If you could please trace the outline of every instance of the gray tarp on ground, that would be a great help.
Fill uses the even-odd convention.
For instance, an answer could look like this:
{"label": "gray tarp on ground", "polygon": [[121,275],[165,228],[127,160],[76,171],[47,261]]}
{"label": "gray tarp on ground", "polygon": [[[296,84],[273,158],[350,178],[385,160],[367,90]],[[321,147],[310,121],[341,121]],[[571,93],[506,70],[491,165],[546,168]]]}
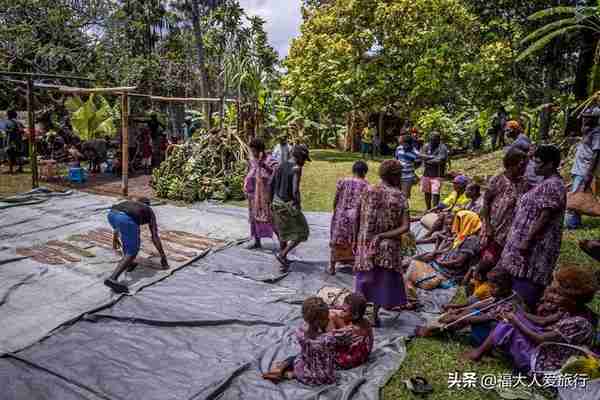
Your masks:
{"label": "gray tarp on ground", "polygon": [[[416,326],[423,323],[423,317],[411,312],[397,313],[383,312],[383,329],[377,329],[375,349],[367,365],[339,374],[339,385],[312,388],[295,382],[287,382],[277,386],[262,380],[260,376],[272,363],[298,351],[293,333],[301,321],[300,305],[303,299],[323,286],[351,287],[352,277],[342,269],[334,278],[323,273],[328,260],[327,241],[327,214],[312,214],[308,217],[312,230],[311,240],[298,249],[292,272],[282,277],[270,252],[251,252],[239,247],[232,247],[209,255],[176,272],[170,277],[144,289],[57,331],[51,336],[25,350],[0,358],[0,386],[5,400],[22,399],[261,399],[378,399],[380,389],[400,365],[405,357],[404,338],[412,335]],[[451,296],[452,291],[429,292],[430,304],[443,303]],[[244,210],[220,209],[220,215],[240,220]],[[211,206],[200,210],[207,213],[215,208]]]}
{"label": "gray tarp on ground", "polygon": [[[23,206],[0,210],[0,327],[0,354],[18,350],[38,341],[58,326],[84,313],[113,302],[117,298],[102,282],[114,268],[120,257],[115,252],[98,248],[93,248],[96,258],[82,258],[81,262],[61,265],[48,265],[39,263],[31,259],[19,257],[15,251],[17,247],[30,247],[44,243],[49,240],[64,240],[74,234],[80,234],[96,228],[110,228],[106,219],[107,211],[114,202],[114,198],[76,192],[69,196],[51,197],[40,204]],[[155,208],[160,229],[176,229],[192,233],[207,235],[214,238],[235,241],[246,238],[247,230],[243,220],[238,217],[216,214],[206,210],[192,210],[166,205]],[[125,276],[133,292],[164,277],[182,264],[171,262],[172,269],[168,271],[159,271],[146,268],[141,268]]]}

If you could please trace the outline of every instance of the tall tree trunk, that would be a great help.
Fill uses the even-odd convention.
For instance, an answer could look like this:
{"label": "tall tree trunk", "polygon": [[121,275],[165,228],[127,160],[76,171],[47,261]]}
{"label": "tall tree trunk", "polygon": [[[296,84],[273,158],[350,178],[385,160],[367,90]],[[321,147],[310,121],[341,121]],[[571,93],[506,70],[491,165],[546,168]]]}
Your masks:
{"label": "tall tree trunk", "polygon": [[552,44],[547,54],[548,61],[545,69],[546,75],[543,102],[544,106],[541,112],[540,119],[540,123],[539,138],[543,143],[549,139],[552,120],[552,108],[551,104],[553,99],[553,93],[559,83],[558,70],[552,63],[551,61],[557,59],[560,55],[559,49],[560,43],[560,39],[556,39]]}
{"label": "tall tree trunk", "polygon": [[[210,88],[208,76],[208,72],[206,66],[206,54],[203,42],[203,33],[200,24],[200,7],[199,0],[191,0],[191,10],[192,22],[198,56],[198,63],[200,75],[200,83],[201,97],[210,97]],[[210,128],[211,123],[210,112],[210,103],[204,103],[203,106],[207,127]]]}
{"label": "tall tree trunk", "polygon": [[[373,155],[375,156],[379,150],[378,148],[380,148],[383,141],[384,131],[383,133],[384,127],[384,123],[385,111],[381,111],[379,114],[378,127],[376,135],[377,141],[374,137],[373,148]],[[379,146],[375,146],[376,143],[379,143]],[[378,147],[377,149],[375,148]]]}
{"label": "tall tree trunk", "polygon": [[[583,29],[582,36],[581,46],[578,59],[576,73],[574,88],[574,95],[577,103],[581,103],[589,96],[593,94],[589,92],[594,90],[593,85],[592,69],[594,65],[595,52],[598,41],[595,37],[594,33]],[[564,134],[567,136],[580,130],[580,121],[574,113],[572,109],[568,109],[568,117],[565,126]]]}

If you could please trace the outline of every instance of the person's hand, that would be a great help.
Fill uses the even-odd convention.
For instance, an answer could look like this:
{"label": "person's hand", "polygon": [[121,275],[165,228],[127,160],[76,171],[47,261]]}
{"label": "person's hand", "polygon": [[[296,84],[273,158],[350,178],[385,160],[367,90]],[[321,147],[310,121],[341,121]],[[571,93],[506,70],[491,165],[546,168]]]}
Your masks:
{"label": "person's hand", "polygon": [[531,243],[530,239],[526,239],[522,241],[521,242],[518,246],[518,250],[520,254],[524,257],[527,257],[529,253],[531,245]]}
{"label": "person's hand", "polygon": [[433,261],[435,257],[435,254],[433,253],[428,253],[421,256],[421,260],[428,263]]}
{"label": "person's hand", "polygon": [[161,258],[161,266],[166,269],[170,268],[169,267],[168,261],[166,255],[163,255]]}

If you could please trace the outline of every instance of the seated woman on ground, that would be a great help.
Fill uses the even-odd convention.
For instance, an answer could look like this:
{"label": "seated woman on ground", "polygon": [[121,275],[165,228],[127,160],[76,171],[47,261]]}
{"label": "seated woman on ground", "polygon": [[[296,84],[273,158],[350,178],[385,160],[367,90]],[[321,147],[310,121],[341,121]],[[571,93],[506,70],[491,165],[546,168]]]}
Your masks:
{"label": "seated woman on ground", "polygon": [[472,211],[479,214],[483,206],[483,197],[481,194],[481,186],[476,183],[471,183],[466,187],[465,195],[469,199],[469,203],[465,207],[466,210]]}
{"label": "seated woman on ground", "polygon": [[466,176],[460,175],[454,178],[453,185],[454,189],[452,193],[448,196],[437,206],[427,211],[425,215],[421,218],[411,219],[411,222],[420,222],[431,232],[437,232],[443,229],[444,225],[444,220],[443,215],[448,212],[456,213],[458,211],[465,209],[471,201],[467,196],[466,190],[469,180]]}
{"label": "seated woman on ground", "polygon": [[338,347],[349,346],[352,342],[353,330],[348,328],[327,332],[326,330],[330,322],[329,315],[329,308],[325,302],[318,297],[309,297],[303,302],[302,313],[305,323],[297,330],[296,335],[301,348],[300,354],[289,358],[279,364],[268,372],[263,374],[263,378],[277,383],[283,379],[295,379],[307,385],[321,385],[332,384],[336,383],[335,368]]}
{"label": "seated woman on ground", "polygon": [[428,211],[429,212],[456,211],[464,209],[469,204],[470,200],[467,196],[466,189],[469,183],[469,178],[464,175],[457,175],[453,180],[453,191],[436,207]]}
{"label": "seated woman on ground", "polygon": [[440,219],[441,223],[439,229],[429,231],[422,239],[416,241],[416,245],[431,244],[435,244],[434,252],[440,252],[449,250],[454,239],[454,235],[452,232],[452,225],[455,215],[451,212],[445,212]]}
{"label": "seated woman on ground", "polygon": [[556,342],[579,346],[591,345],[594,333],[594,325],[586,311],[585,304],[591,301],[598,289],[598,284],[593,273],[588,269],[573,267],[562,267],[555,275],[550,288],[546,289],[543,302],[536,315],[520,311],[508,313],[504,316],[504,321],[498,324],[480,347],[465,354],[464,357],[473,361],[477,361],[494,348],[500,349],[510,356],[517,370],[524,372],[530,372],[532,358],[536,356],[536,371],[554,371],[560,368],[567,359],[578,351],[559,346],[539,346],[544,343]]}
{"label": "seated woman on ground", "polygon": [[449,250],[432,252],[419,257],[421,259],[413,259],[405,277],[407,287],[414,293],[417,288],[431,290],[440,287],[451,287],[462,281],[470,266],[479,260],[479,232],[481,228],[481,222],[478,215],[470,211],[458,211],[454,219],[452,231],[455,237]]}
{"label": "seated woman on ground", "polygon": [[344,300],[344,304],[341,310],[331,310],[328,330],[333,331],[339,329],[350,328],[352,332],[352,339],[350,344],[336,347],[336,367],[340,369],[349,369],[354,368],[363,364],[367,361],[373,347],[373,330],[371,325],[365,317],[367,305],[366,299],[362,294],[354,293],[347,296]]}
{"label": "seated woman on ground", "polygon": [[470,326],[473,334],[477,333],[474,331],[487,330],[488,334],[505,313],[515,311],[522,303],[517,296],[512,293],[512,281],[511,276],[506,270],[498,269],[488,273],[488,281],[492,296],[484,300],[473,303],[469,302],[462,304],[455,304],[444,307],[446,313],[441,316],[437,322],[428,327],[422,327],[417,329],[417,336],[430,336],[442,329],[458,330]]}

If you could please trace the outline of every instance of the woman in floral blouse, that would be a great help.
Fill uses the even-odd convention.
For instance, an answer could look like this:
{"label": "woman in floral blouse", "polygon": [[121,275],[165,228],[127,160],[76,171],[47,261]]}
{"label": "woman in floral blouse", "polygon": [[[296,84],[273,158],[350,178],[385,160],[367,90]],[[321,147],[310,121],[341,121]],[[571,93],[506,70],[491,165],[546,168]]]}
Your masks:
{"label": "woman in floral blouse", "polygon": [[536,174],[545,177],[543,181],[520,198],[509,234],[499,262],[496,267],[507,269],[513,277],[513,290],[521,296],[533,311],[546,286],[551,282],[554,269],[559,255],[562,237],[563,222],[566,206],[566,189],[562,179],[557,170],[560,164],[560,151],[556,146],[546,145],[538,147],[533,158],[536,168]]}
{"label": "woman in floral blouse", "polygon": [[249,247],[253,249],[261,247],[261,238],[272,238],[274,232],[272,223],[271,200],[270,186],[274,171],[277,167],[277,162],[265,153],[265,145],[263,139],[257,138],[250,142],[249,147],[252,153],[252,157],[248,166],[248,173],[244,182],[244,190],[248,198],[250,230],[251,236],[255,241]]}
{"label": "woman in floral blouse", "polygon": [[390,309],[407,306],[407,299],[403,277],[402,278],[404,259],[402,240],[402,236],[409,231],[409,214],[407,201],[401,189],[402,171],[402,164],[396,160],[386,160],[381,164],[379,172],[381,183],[370,187],[363,193],[361,204],[359,232],[354,269],[355,273],[355,286],[356,292],[363,294],[369,302],[374,303],[374,325],[379,326],[378,310],[381,306]]}
{"label": "woman in floral blouse", "polygon": [[338,262],[354,263],[354,257],[353,253],[359,224],[360,206],[362,194],[369,185],[365,177],[368,171],[368,165],[363,161],[357,161],[352,167],[353,177],[340,179],[337,183],[337,188],[334,203],[334,211],[331,223],[330,235],[330,243],[331,253],[328,273],[334,275],[336,271],[335,267]]}

